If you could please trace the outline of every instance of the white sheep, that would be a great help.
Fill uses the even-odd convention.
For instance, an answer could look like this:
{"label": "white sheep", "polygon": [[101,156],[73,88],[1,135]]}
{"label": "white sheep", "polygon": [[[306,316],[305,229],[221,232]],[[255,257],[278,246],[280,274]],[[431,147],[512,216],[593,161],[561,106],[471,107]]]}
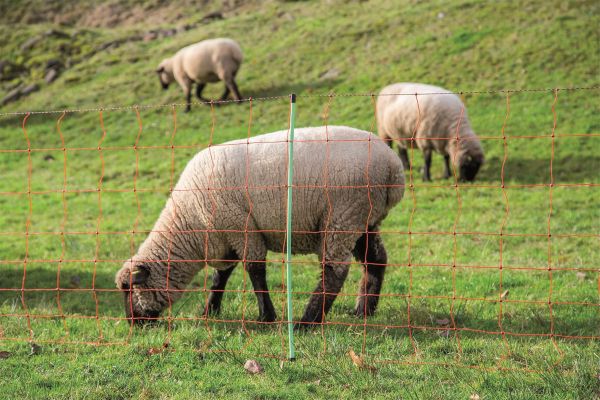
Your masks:
{"label": "white sheep", "polygon": [[221,97],[221,101],[226,99],[231,91],[236,101],[242,99],[235,81],[235,78],[243,59],[241,48],[236,41],[226,38],[216,38],[199,42],[181,49],[172,57],[163,60],[156,69],[162,86],[166,90],[171,82],[177,81],[183,90],[186,97],[186,112],[190,111],[192,86],[195,82],[197,86],[196,93],[199,100],[206,102],[211,101],[202,97],[202,92],[206,84],[221,81],[225,82],[225,91]]}
{"label": "white sheep", "polygon": [[[258,301],[260,321],[275,321],[276,313],[268,293],[265,261],[268,250],[282,252],[285,248],[287,181],[287,131],[280,131],[251,138],[213,146],[200,152],[188,163],[152,231],[134,256],[116,274],[116,286],[124,291],[127,317],[136,322],[157,318],[162,311],[179,298],[198,271],[207,264],[216,269],[205,312],[218,313],[226,283],[238,261],[244,261]],[[355,310],[357,316],[371,315],[377,306],[387,260],[385,249],[377,229],[390,209],[401,200],[404,192],[404,177],[400,160],[382,140],[367,132],[344,126],[297,128],[294,149],[293,233],[292,248],[295,254],[317,254],[324,262],[323,271],[301,321],[308,325],[321,322],[341,289],[348,272],[351,255],[364,264],[360,293]]]}
{"label": "white sheep", "polygon": [[392,146],[392,142],[396,141],[405,170],[411,169],[407,151],[412,139],[416,145],[424,154],[423,180],[430,181],[431,154],[433,150],[443,155],[445,160],[445,178],[451,177],[450,162],[456,167],[461,180],[473,181],[484,160],[484,153],[479,140],[473,131],[467,115],[467,110],[458,96],[442,88],[418,83],[396,83],[383,88],[378,97],[376,107],[379,136]]}

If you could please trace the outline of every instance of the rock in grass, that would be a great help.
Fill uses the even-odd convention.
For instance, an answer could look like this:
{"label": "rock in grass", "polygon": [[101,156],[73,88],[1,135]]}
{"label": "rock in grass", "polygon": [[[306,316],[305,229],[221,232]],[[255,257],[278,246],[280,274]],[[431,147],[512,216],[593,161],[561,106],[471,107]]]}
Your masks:
{"label": "rock in grass", "polygon": [[6,96],[2,99],[1,104],[4,105],[13,101],[17,100],[21,95],[21,87],[17,87],[9,92]]}
{"label": "rock in grass", "polygon": [[44,79],[46,83],[50,83],[54,81],[58,76],[58,70],[53,68],[54,69],[49,69],[47,73],[46,74]]}
{"label": "rock in grass", "polygon": [[22,89],[21,88],[20,94],[24,96],[28,95],[39,90],[39,85],[35,84],[32,84],[28,85]]}
{"label": "rock in grass", "polygon": [[264,372],[264,370],[260,364],[255,360],[247,360],[244,365],[244,369],[249,373],[254,374],[260,374]]}
{"label": "rock in grass", "polygon": [[31,344],[30,342],[30,351],[29,355],[31,356],[40,354],[42,350],[42,348],[41,346],[37,344],[32,342]]}

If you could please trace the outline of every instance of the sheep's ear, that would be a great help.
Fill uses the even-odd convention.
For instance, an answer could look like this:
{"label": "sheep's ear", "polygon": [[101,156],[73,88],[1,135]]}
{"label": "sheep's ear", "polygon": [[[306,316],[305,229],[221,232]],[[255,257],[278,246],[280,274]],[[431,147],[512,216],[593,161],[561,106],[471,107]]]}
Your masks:
{"label": "sheep's ear", "polygon": [[158,67],[156,70],[157,73],[162,73],[164,71],[164,67],[160,66],[162,67]]}
{"label": "sheep's ear", "polygon": [[136,266],[136,267],[132,269],[131,276],[131,284],[134,285],[140,285],[145,283],[148,278],[150,274],[148,268],[142,265],[140,266]]}

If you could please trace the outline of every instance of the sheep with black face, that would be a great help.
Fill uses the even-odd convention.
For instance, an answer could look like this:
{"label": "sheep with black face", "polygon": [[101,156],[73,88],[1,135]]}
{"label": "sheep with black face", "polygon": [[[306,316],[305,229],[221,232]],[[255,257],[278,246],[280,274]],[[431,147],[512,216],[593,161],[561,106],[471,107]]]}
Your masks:
{"label": "sheep with black face", "polygon": [[202,97],[202,92],[206,84],[221,81],[225,82],[225,90],[220,100],[226,100],[231,92],[236,100],[241,100],[242,98],[237,86],[235,79],[243,59],[242,51],[238,43],[232,39],[222,38],[216,38],[202,41],[179,50],[173,57],[165,59],[161,62],[156,70],[163,89],[168,89],[170,83],[176,81],[182,88],[186,97],[186,112],[191,109],[191,101],[192,85],[196,84],[196,94],[199,100],[205,102],[211,101]]}
{"label": "sheep with black face", "polygon": [[[257,296],[260,321],[275,321],[276,313],[268,292],[265,261],[268,250],[280,252],[285,248],[287,189],[287,130],[210,147],[200,152],[188,163],[153,229],[134,257],[126,262],[116,276],[117,287],[123,290],[126,314],[134,323],[155,319],[181,296],[198,271],[207,264],[215,269],[205,312],[218,313],[226,283],[238,262],[243,262]],[[400,160],[382,140],[367,132],[347,127],[297,128],[294,151],[293,229],[292,251],[296,254],[317,254],[323,263],[321,275],[300,322],[308,325],[322,322],[345,281],[352,255],[363,264],[363,277],[355,310],[356,316],[373,315],[377,306],[387,260],[385,249],[378,228],[390,209],[400,201],[404,192],[404,177]]]}
{"label": "sheep with black face", "polygon": [[397,142],[399,154],[405,170],[411,169],[407,149],[412,141],[424,154],[423,181],[431,181],[430,171],[432,150],[444,156],[445,166],[444,178],[452,177],[450,162],[456,168],[458,179],[465,181],[473,181],[484,161],[484,153],[479,139],[472,129],[465,106],[459,97],[443,88],[417,83],[395,83],[382,89],[376,102],[378,128],[379,136],[391,146],[393,142]]}

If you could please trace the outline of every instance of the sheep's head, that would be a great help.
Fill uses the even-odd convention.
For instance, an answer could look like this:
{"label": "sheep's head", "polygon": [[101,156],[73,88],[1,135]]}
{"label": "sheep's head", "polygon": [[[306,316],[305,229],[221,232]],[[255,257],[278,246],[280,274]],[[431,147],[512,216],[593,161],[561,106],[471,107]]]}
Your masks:
{"label": "sheep's head", "polygon": [[168,306],[168,296],[165,290],[163,293],[155,282],[160,281],[166,282],[166,280],[152,276],[155,268],[150,268],[149,265],[133,260],[128,260],[117,273],[115,281],[118,288],[122,290],[124,297],[125,312],[128,319],[133,323],[141,325],[149,321],[155,320],[159,316],[161,311]]}
{"label": "sheep's head", "polygon": [[159,77],[159,80],[163,89],[166,90],[168,89],[170,83],[174,81],[174,77],[172,71],[170,59],[166,59],[161,62],[157,68],[156,71]]}
{"label": "sheep's head", "polygon": [[484,161],[484,157],[482,153],[476,152],[466,152],[462,154],[459,160],[459,179],[462,181],[474,181],[475,178],[480,168]]}
{"label": "sheep's head", "polygon": [[479,139],[471,130],[469,126],[466,124],[462,127],[464,135],[460,141],[452,140],[449,143],[449,154],[453,164],[458,172],[458,177],[460,181],[474,181],[475,178],[480,168],[484,162],[484,152]]}

